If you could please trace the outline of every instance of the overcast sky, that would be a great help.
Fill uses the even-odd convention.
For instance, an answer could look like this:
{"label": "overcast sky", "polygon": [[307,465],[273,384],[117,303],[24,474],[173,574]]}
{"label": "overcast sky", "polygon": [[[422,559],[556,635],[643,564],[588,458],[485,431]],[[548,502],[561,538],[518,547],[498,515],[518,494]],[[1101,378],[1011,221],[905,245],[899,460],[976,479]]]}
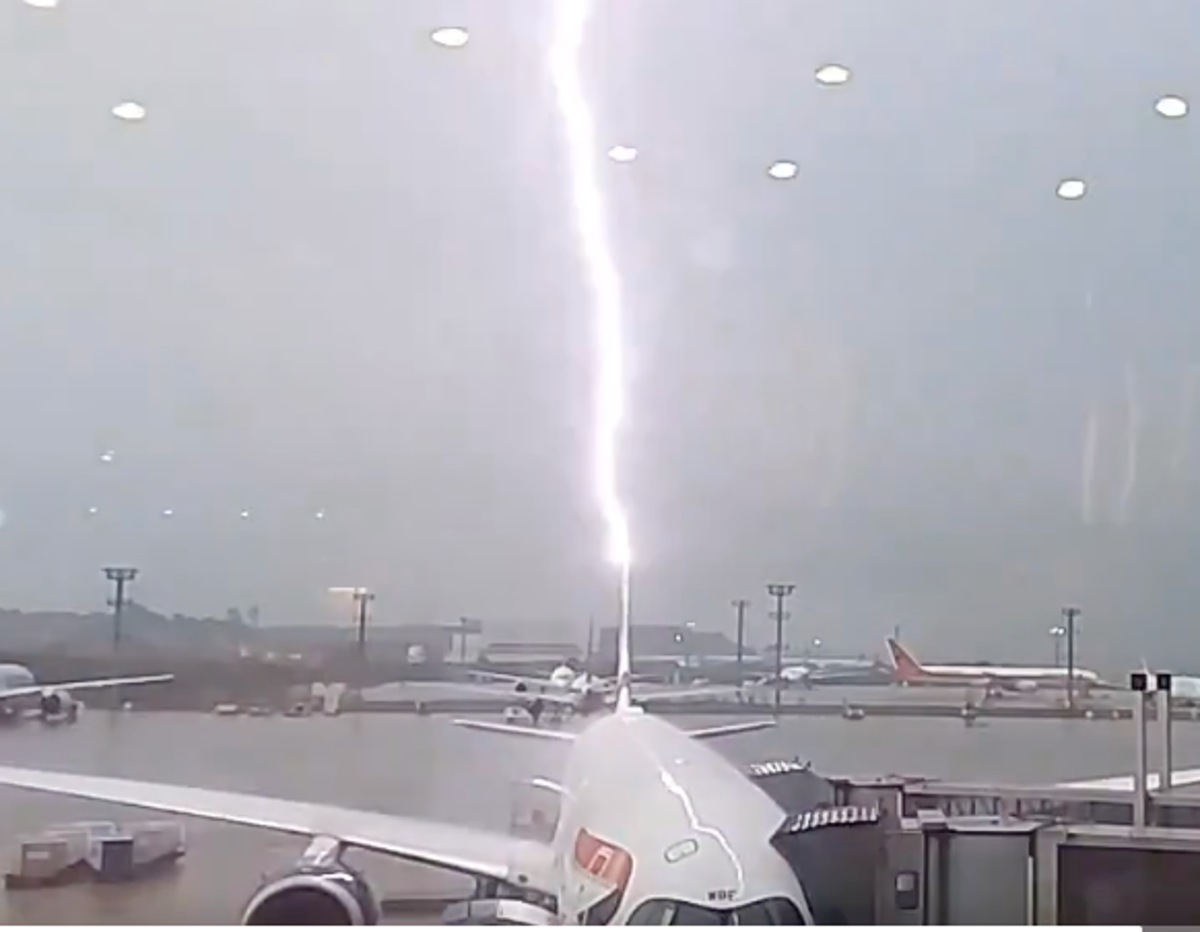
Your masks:
{"label": "overcast sky", "polygon": [[[796,581],[791,636],[869,650],[898,622],[922,654],[1051,656],[1046,633],[1063,601],[1079,601],[1094,653],[1179,652],[1193,641],[1198,508],[1194,397],[1200,389],[1195,121],[1160,119],[1154,101],[1200,85],[1195,0],[601,0],[585,36],[583,72],[600,148],[637,146],[633,164],[599,160],[611,239],[623,280],[630,419],[620,459],[636,557],[636,615],[645,621],[727,622],[730,598],[748,596],[761,631],[768,579]],[[99,566],[127,560],[142,568],[135,593],[168,612],[211,612],[258,603],[267,622],[331,619],[327,585],[370,585],[381,620],[608,618],[613,602],[592,475],[593,297],[577,244],[566,147],[548,68],[554,0],[62,0],[56,11],[0,0],[0,412],[5,436],[0,471],[0,604],[96,608],[107,594]],[[468,26],[471,44],[451,52],[427,40],[439,25]],[[818,87],[813,70],[833,60],[854,71],[845,87]],[[143,123],[120,123],[109,110],[125,99],[146,105]],[[1056,185],[1073,176],[1091,185],[1083,201],[1058,201]],[[771,181],[765,169],[778,158],[800,164],[794,182]]]}

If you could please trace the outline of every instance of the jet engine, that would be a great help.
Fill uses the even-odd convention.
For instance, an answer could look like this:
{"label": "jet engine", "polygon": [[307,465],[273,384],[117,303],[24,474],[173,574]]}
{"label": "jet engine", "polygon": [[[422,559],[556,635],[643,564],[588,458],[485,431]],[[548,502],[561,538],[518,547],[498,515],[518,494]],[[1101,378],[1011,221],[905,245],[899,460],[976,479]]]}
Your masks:
{"label": "jet engine", "polygon": [[362,875],[341,862],[341,844],[333,840],[316,839],[295,866],[282,875],[266,880],[243,909],[240,925],[374,925],[380,922],[380,909],[375,895]]}
{"label": "jet engine", "polygon": [[39,699],[39,713],[42,719],[56,719],[64,715],[72,721],[77,717],[79,704],[64,690],[47,690],[42,693]]}

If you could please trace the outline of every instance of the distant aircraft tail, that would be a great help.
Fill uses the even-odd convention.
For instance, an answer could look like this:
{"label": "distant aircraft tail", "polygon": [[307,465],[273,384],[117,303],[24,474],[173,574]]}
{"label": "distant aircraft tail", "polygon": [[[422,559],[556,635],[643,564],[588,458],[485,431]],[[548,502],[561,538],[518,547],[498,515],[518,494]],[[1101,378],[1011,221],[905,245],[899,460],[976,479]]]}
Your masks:
{"label": "distant aircraft tail", "polygon": [[914,655],[909,651],[894,638],[889,636],[886,641],[897,680],[903,681],[919,677],[924,673],[924,669]]}

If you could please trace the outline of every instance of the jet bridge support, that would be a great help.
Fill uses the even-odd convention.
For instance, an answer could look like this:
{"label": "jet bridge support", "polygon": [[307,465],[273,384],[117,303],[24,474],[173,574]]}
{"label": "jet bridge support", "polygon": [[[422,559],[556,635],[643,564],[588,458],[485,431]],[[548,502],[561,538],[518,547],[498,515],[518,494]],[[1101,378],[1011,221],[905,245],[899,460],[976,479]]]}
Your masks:
{"label": "jet bridge support", "polygon": [[916,826],[907,826],[888,834],[883,864],[876,876],[878,913],[884,923],[902,925],[1029,925],[1035,916],[1035,891],[1031,883],[1036,823],[948,819],[939,812],[923,813]]}

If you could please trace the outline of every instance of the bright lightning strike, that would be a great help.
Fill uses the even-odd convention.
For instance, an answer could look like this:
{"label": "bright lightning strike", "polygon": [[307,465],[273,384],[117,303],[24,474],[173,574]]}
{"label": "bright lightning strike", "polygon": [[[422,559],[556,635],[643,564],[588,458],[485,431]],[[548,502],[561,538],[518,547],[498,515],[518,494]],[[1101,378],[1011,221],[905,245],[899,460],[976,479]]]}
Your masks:
{"label": "bright lightning strike", "polygon": [[580,77],[580,52],[585,26],[592,11],[592,0],[556,0],[550,67],[568,150],[571,190],[581,254],[593,287],[596,322],[595,476],[598,501],[607,534],[607,556],[620,572],[622,620],[628,620],[631,543],[626,512],[619,493],[617,478],[618,439],[625,409],[621,282],[606,232],[602,193],[600,189],[594,116]]}

